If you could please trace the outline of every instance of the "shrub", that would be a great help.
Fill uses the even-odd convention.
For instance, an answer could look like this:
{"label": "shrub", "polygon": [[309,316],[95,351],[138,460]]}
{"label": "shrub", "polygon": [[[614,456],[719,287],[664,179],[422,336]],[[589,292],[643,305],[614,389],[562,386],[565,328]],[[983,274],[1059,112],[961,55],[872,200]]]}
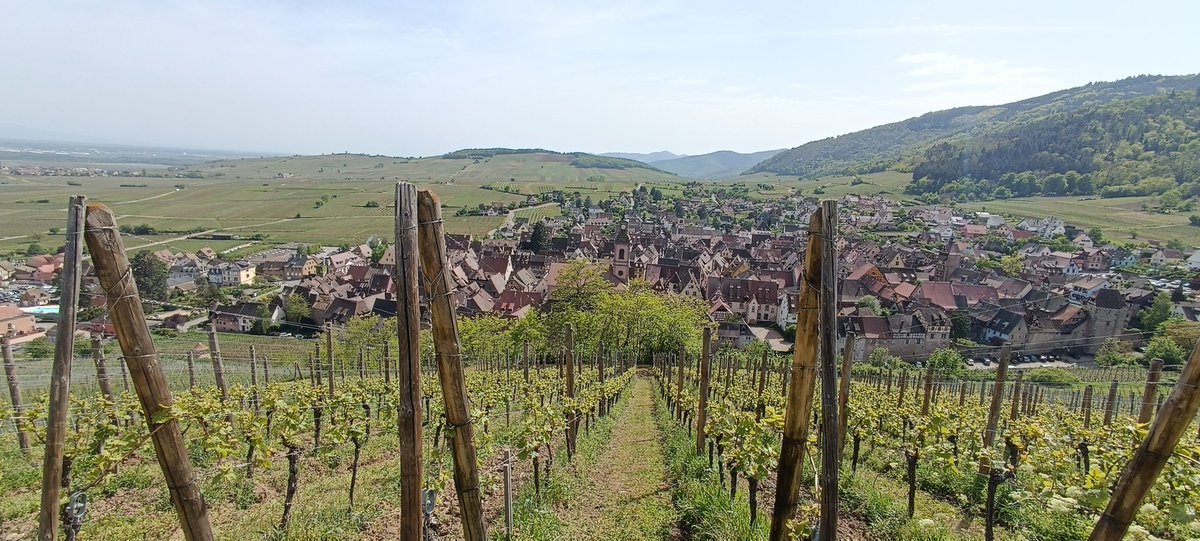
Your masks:
{"label": "shrub", "polygon": [[1028,371],[1026,378],[1028,381],[1052,386],[1068,386],[1079,382],[1079,378],[1073,374],[1063,369],[1057,368],[1039,368]]}

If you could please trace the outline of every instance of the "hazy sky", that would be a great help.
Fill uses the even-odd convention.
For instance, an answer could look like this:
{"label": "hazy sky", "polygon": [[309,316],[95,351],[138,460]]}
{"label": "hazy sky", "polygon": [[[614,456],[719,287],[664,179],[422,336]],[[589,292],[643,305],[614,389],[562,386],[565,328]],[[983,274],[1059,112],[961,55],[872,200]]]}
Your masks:
{"label": "hazy sky", "polygon": [[626,0],[527,2],[345,2],[289,1],[221,2],[127,1],[75,2],[0,0],[4,23],[0,36],[0,123],[104,139],[223,149],[315,153],[348,151],[400,155],[432,155],[463,147],[506,146],[599,152],[668,150],[692,154],[722,149],[752,151],[786,147],[954,106],[1002,103],[1084,83],[1146,73],[1181,74],[1200,71],[1200,2],[1026,1],[733,2]]}

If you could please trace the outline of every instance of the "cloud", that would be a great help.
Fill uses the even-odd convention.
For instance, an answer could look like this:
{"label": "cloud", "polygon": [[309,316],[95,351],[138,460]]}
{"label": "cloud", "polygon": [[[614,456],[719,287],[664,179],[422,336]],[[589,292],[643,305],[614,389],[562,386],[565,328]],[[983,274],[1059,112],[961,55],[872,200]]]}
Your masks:
{"label": "cloud", "polygon": [[953,38],[958,38],[966,36],[1001,35],[1056,34],[1067,32],[1092,32],[1104,30],[1103,26],[1085,25],[1056,26],[1052,25],[968,25],[946,24],[898,24],[894,25],[865,27],[837,28],[801,31],[797,33],[812,37],[880,37],[911,36]]}

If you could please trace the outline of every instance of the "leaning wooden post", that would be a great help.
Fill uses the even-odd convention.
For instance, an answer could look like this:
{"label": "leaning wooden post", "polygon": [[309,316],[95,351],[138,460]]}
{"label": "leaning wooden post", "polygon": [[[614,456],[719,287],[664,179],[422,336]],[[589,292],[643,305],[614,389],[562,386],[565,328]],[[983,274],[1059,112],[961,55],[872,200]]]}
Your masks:
{"label": "leaning wooden post", "polygon": [[97,382],[103,396],[109,401],[115,403],[115,397],[109,380],[100,334],[93,334],[91,337],[91,345],[93,360],[97,375]]}
{"label": "leaning wooden post", "polygon": [[418,286],[417,198],[415,185],[408,183],[398,183],[396,187],[395,262],[393,269],[393,282],[396,288],[398,353],[397,365],[397,383],[399,390],[398,413],[398,436],[400,448],[401,496],[400,539],[423,539],[423,517],[422,496],[423,474],[423,421],[420,354],[420,301]]}
{"label": "leaning wooden post", "polygon": [[921,416],[928,416],[931,404],[931,397],[933,393],[933,381],[934,371],[931,366],[926,366],[925,371],[924,391],[923,395]]}
{"label": "leaning wooden post", "polygon": [[851,383],[852,359],[855,342],[855,335],[849,332],[846,337],[843,351],[841,380],[839,381],[838,422],[838,449],[839,457],[844,449],[847,437],[849,400]]}
{"label": "leaning wooden post", "polygon": [[790,379],[786,392],[788,397],[782,446],[777,475],[777,489],[771,521],[770,541],[781,541],[787,537],[787,523],[795,513],[802,479],[802,459],[812,411],[812,397],[815,384],[815,364],[817,357],[821,278],[822,240],[825,235],[822,206],[811,216],[804,271],[798,303],[795,348]]}
{"label": "leaning wooden post", "polygon": [[1161,377],[1163,362],[1160,358],[1152,360],[1138,417],[1138,423],[1142,424],[1150,422],[1154,412],[1158,384]]}
{"label": "leaning wooden post", "polygon": [[336,369],[333,348],[333,326],[331,322],[327,322],[325,326],[326,360],[328,367],[328,395],[327,400],[332,400],[335,395],[335,383]]}
{"label": "leaning wooden post", "polygon": [[171,500],[177,512],[185,540],[213,540],[206,505],[193,470],[187,448],[176,420],[172,418],[160,418],[159,412],[170,409],[173,399],[149,331],[123,244],[111,211],[103,205],[93,204],[87,208],[86,240],[100,285],[106,292],[110,316],[147,422],[157,459],[165,477]]}
{"label": "leaning wooden post", "polygon": [[60,515],[65,439],[68,429],[69,395],[72,363],[74,354],[74,339],[81,274],[82,243],[79,235],[83,229],[85,196],[71,196],[69,205],[64,265],[61,272],[59,315],[55,345],[55,354],[50,383],[48,416],[47,421],[38,534],[38,540],[52,541],[56,538],[61,520]]}
{"label": "leaning wooden post", "polygon": [[228,389],[224,371],[223,359],[220,351],[219,340],[214,326],[210,326],[209,333],[209,352],[214,371],[214,378],[220,393],[221,403],[228,401]]}
{"label": "leaning wooden post", "polygon": [[[838,300],[837,285],[837,266],[838,260],[833,239],[837,231],[837,209],[835,200],[823,200],[821,204],[824,236],[822,240],[821,297],[819,326],[822,387],[822,460],[821,483],[820,540],[825,541],[837,540],[840,433],[839,428],[836,363],[837,311]],[[843,374],[844,379],[849,382],[849,374]]]}
{"label": "leaning wooden post", "polygon": [[[573,403],[576,392],[575,377],[574,332],[573,324],[568,324],[564,330],[564,358],[566,383],[565,392],[566,398]],[[566,430],[568,459],[571,461],[575,452],[578,427],[578,412],[572,412],[568,418]]]}
{"label": "leaning wooden post", "polygon": [[1192,353],[1177,382],[1131,461],[1126,465],[1113,490],[1111,499],[1090,536],[1088,541],[1118,541],[1124,538],[1144,499],[1175,450],[1180,439],[1193,420],[1200,404],[1200,348],[1196,348]]}
{"label": "leaning wooden post", "polygon": [[[1011,356],[1011,345],[1006,344],[1003,347],[996,375],[996,379],[992,393],[986,428],[983,435],[983,447],[985,451],[990,450],[994,444],[999,420],[1006,378]],[[991,465],[985,454],[981,459],[979,467],[980,474],[990,475]]]}
{"label": "leaning wooden post", "polygon": [[1106,426],[1110,426],[1113,419],[1117,397],[1119,383],[1117,379],[1114,378],[1111,383],[1109,392],[1105,406],[1104,425]]}
{"label": "leaning wooden post", "polygon": [[451,276],[446,270],[446,252],[441,209],[438,197],[431,191],[423,190],[418,193],[418,226],[420,251],[431,315],[440,382],[445,403],[445,413],[448,426],[447,437],[450,442],[454,461],[454,476],[462,517],[464,537],[467,541],[483,541],[486,537],[483,518],[472,423],[469,410],[458,331],[451,296],[454,290]]}
{"label": "leaning wooden post", "polygon": [[16,372],[14,359],[8,337],[0,334],[0,348],[2,352],[5,374],[7,381],[11,402],[13,407],[14,419],[19,447],[22,452],[26,454],[30,453],[30,439],[29,434],[21,429],[21,425],[17,418],[23,415],[24,406],[20,386]]}
{"label": "leaning wooden post", "polygon": [[707,406],[711,373],[711,335],[712,329],[704,326],[702,346],[700,374],[695,448],[697,454],[702,454],[704,450],[706,431]]}

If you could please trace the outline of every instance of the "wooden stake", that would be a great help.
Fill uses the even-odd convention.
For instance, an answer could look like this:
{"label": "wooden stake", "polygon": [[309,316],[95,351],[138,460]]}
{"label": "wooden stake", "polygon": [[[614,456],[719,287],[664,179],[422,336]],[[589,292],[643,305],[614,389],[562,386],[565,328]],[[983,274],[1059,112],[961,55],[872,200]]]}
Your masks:
{"label": "wooden stake", "polygon": [[703,454],[706,436],[707,403],[710,385],[711,369],[711,327],[704,327],[703,331],[698,402],[695,451],[698,455]]}
{"label": "wooden stake", "polygon": [[846,337],[843,352],[841,377],[839,390],[838,443],[839,458],[846,444],[848,424],[848,409],[851,387],[852,358],[855,344],[855,335],[849,332]]}
{"label": "wooden stake", "polygon": [[395,257],[396,261],[393,270],[393,281],[396,291],[398,352],[397,367],[397,382],[399,393],[397,422],[400,451],[401,491],[401,516],[400,539],[423,539],[423,514],[422,497],[423,475],[423,417],[420,363],[420,299],[418,291],[418,255],[416,187],[409,183],[398,183],[396,187]]}
{"label": "wooden stake", "polygon": [[1155,398],[1157,394],[1157,387],[1162,374],[1163,362],[1160,358],[1152,360],[1138,417],[1138,424],[1149,423],[1154,413],[1155,402]]}
{"label": "wooden stake", "polygon": [[93,360],[97,375],[97,382],[103,396],[109,401],[115,403],[115,397],[112,390],[111,383],[109,382],[107,368],[100,335],[94,333],[91,337],[91,345]]}
{"label": "wooden stake", "polygon": [[[1011,360],[1011,345],[1005,344],[1002,349],[1001,356],[996,375],[996,379],[992,393],[986,428],[983,435],[983,449],[988,450],[994,446],[996,436],[1008,367]],[[985,457],[980,460],[979,470],[981,474],[990,475],[991,465]]]}
{"label": "wooden stake", "polygon": [[30,438],[28,433],[22,430],[16,418],[23,415],[24,406],[21,392],[10,343],[8,337],[0,334],[0,349],[2,353],[5,373],[11,400],[13,406],[14,420],[19,447],[23,453],[30,454]]}
{"label": "wooden stake", "polygon": [[325,333],[327,363],[329,368],[328,373],[328,399],[332,400],[335,395],[335,379],[337,368],[335,365],[335,361],[333,349],[333,326],[331,322],[326,322],[326,335]]}
{"label": "wooden stake", "polygon": [[[575,394],[575,367],[574,344],[574,329],[572,324],[568,324],[564,330],[565,335],[564,340],[564,362],[566,369],[566,398],[573,401]],[[567,441],[568,461],[572,460],[575,451],[578,428],[578,413],[574,413],[568,418],[566,431]]]}
{"label": "wooden stake", "polygon": [[65,439],[68,430],[69,394],[81,273],[82,244],[80,234],[83,228],[85,196],[71,196],[69,205],[64,265],[61,271],[59,317],[55,345],[55,354],[49,392],[49,407],[46,431],[38,537],[41,541],[52,541],[56,539],[60,522],[60,497],[62,486]]}
{"label": "wooden stake", "polygon": [[777,475],[777,488],[770,528],[770,541],[781,541],[787,537],[787,522],[795,515],[802,478],[802,461],[812,410],[812,397],[815,384],[815,363],[818,352],[818,333],[821,285],[822,244],[824,236],[833,232],[825,231],[822,206],[811,216],[804,272],[798,304],[795,346],[790,381],[786,391],[788,397],[782,446]]}
{"label": "wooden stake", "polygon": [[[836,541],[838,516],[838,489],[840,440],[837,397],[836,351],[837,321],[836,317],[838,301],[837,286],[837,268],[838,260],[833,239],[837,231],[837,208],[835,200],[822,200],[824,236],[822,247],[820,326],[820,346],[822,385],[822,449],[820,536],[821,541]],[[842,376],[849,382],[849,373]]]}
{"label": "wooden stake", "polygon": [[196,385],[196,374],[195,370],[196,352],[192,350],[188,352],[187,363],[187,367],[189,379],[189,390],[194,389]]}
{"label": "wooden stake", "polygon": [[1200,347],[1193,351],[1179,379],[1150,428],[1132,460],[1126,465],[1113,490],[1111,499],[1090,536],[1088,541],[1118,541],[1124,538],[1144,499],[1173,453],[1184,432],[1192,422],[1200,405]]}
{"label": "wooden stake", "polygon": [[683,418],[682,397],[682,389],[684,378],[684,370],[687,363],[687,356],[686,347],[681,344],[677,362],[677,366],[676,405],[676,416],[681,422]]}
{"label": "wooden stake", "polygon": [[1110,426],[1113,419],[1116,403],[1119,383],[1117,379],[1112,379],[1109,392],[1105,407],[1104,426]]}
{"label": "wooden stake", "polygon": [[[209,336],[209,342],[210,356],[214,371],[214,378],[217,386],[220,392],[220,399],[222,403],[228,402],[228,389],[225,377],[223,361],[220,351],[218,337],[214,326],[210,325]],[[233,419],[232,412],[226,416],[226,421],[232,425]]]}
{"label": "wooden stake", "polygon": [[1022,387],[1023,371],[1017,371],[1011,398],[1010,421],[1014,421],[1018,418],[1022,397]]}
{"label": "wooden stake", "polygon": [[158,358],[144,315],[123,243],[110,210],[102,205],[88,205],[86,239],[100,285],[108,294],[107,299],[111,319],[126,362],[132,373],[133,382],[149,428],[157,459],[166,479],[166,484],[173,504],[179,517],[184,539],[203,541],[213,540],[206,504],[200,491],[179,426],[173,418],[159,425],[156,421],[158,411],[171,408],[173,398]]}
{"label": "wooden stake", "polygon": [[1084,429],[1090,429],[1092,412],[1093,389],[1093,385],[1088,385],[1085,389],[1083,394],[1082,403],[1084,422]]}
{"label": "wooden stake", "polygon": [[924,391],[922,405],[922,416],[927,416],[929,413],[931,402],[931,398],[933,391],[933,380],[934,372],[932,367],[926,366],[925,371]]}
{"label": "wooden stake", "polygon": [[447,436],[451,444],[454,467],[455,485],[462,515],[464,538],[468,541],[481,541],[486,540],[476,460],[476,452],[463,371],[463,362],[454,308],[451,297],[454,290],[451,274],[446,270],[446,252],[441,209],[438,197],[432,191],[422,190],[418,194],[419,243],[433,325],[433,330],[440,382],[445,403],[446,419],[450,429]]}

